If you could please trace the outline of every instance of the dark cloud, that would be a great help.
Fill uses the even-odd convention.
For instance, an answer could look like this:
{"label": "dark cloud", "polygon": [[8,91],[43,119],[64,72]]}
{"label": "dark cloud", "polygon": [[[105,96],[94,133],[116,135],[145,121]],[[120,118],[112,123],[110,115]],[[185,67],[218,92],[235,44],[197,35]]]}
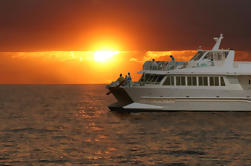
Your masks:
{"label": "dark cloud", "polygon": [[154,0],[50,0],[0,0],[0,50],[4,51],[55,50],[85,50],[89,49],[90,42],[93,42],[99,38],[104,39],[110,39],[121,43],[125,43],[127,49],[140,50],[153,50],[194,49],[201,45],[209,49],[213,44],[211,38],[222,33],[226,36],[222,46],[241,50],[250,51],[251,35],[251,0]]}

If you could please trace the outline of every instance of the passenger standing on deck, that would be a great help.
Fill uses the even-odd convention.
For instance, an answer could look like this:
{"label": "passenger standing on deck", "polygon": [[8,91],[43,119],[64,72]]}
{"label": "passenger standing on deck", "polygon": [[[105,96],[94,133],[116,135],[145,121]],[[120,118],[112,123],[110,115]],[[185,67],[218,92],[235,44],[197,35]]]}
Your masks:
{"label": "passenger standing on deck", "polygon": [[172,62],[175,62],[175,59],[171,54],[170,57],[172,60]]}
{"label": "passenger standing on deck", "polygon": [[170,69],[172,69],[176,67],[176,64],[175,59],[171,54],[170,57],[172,60],[170,64],[171,64],[169,68]]}
{"label": "passenger standing on deck", "polygon": [[132,79],[129,71],[128,73],[127,82],[129,86],[130,88],[132,84]]}
{"label": "passenger standing on deck", "polygon": [[120,76],[117,80],[116,82],[120,83],[119,84],[123,81],[125,80],[122,75],[121,73]]}
{"label": "passenger standing on deck", "polygon": [[157,70],[158,66],[157,61],[156,63],[155,59],[152,59],[152,63],[151,66],[152,70]]}

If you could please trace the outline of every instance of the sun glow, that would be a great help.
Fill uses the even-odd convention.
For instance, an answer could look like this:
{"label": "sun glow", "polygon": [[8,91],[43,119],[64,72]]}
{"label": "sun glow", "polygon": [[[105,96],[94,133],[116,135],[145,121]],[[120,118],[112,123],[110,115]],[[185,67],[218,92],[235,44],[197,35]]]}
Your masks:
{"label": "sun glow", "polygon": [[111,59],[120,52],[118,51],[112,51],[104,50],[102,51],[95,51],[94,54],[94,60],[98,62],[105,62]]}

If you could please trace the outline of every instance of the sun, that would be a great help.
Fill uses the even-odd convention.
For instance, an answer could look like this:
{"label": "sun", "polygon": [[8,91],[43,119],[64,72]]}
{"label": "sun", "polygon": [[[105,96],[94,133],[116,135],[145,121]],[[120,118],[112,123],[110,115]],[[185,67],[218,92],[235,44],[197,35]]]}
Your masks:
{"label": "sun", "polygon": [[95,51],[94,54],[94,60],[98,62],[105,62],[111,59],[120,52],[118,51],[105,50],[101,50],[99,51]]}

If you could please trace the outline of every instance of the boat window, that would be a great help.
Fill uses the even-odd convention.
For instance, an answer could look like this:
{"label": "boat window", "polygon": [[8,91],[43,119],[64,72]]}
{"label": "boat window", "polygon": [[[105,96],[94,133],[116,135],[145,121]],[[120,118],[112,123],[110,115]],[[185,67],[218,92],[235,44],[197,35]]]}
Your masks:
{"label": "boat window", "polygon": [[225,86],[224,78],[222,77],[220,77],[221,82],[221,86]]}
{"label": "boat window", "polygon": [[210,53],[209,51],[203,59],[214,60],[215,61],[219,61],[223,60],[227,57],[228,53],[227,51],[214,51],[212,52],[211,50]]}
{"label": "boat window", "polygon": [[153,80],[154,75],[150,75],[146,80],[146,82],[151,82],[152,78]]}
{"label": "boat window", "polygon": [[213,55],[212,52],[208,52],[204,58],[202,59],[206,59],[211,60],[213,59]]}
{"label": "boat window", "polygon": [[195,76],[190,77],[192,76],[188,77],[187,78],[187,85],[190,86],[197,86],[197,77]]}
{"label": "boat window", "polygon": [[203,86],[203,77],[198,77],[199,79],[199,86]]}
{"label": "boat window", "polygon": [[214,82],[214,77],[209,77],[210,82],[210,86],[214,86],[215,85]]}
{"label": "boat window", "polygon": [[214,77],[215,82],[215,86],[219,86],[219,77]]}
{"label": "boat window", "polygon": [[188,86],[192,86],[192,77],[187,77],[187,84]]}
{"label": "boat window", "polygon": [[185,76],[176,76],[176,85],[179,86],[185,86],[186,85]]}
{"label": "boat window", "polygon": [[[216,77],[210,77],[210,86],[219,86],[220,84],[220,82],[218,81],[220,81],[218,76]],[[221,86],[224,86],[226,85],[222,85],[222,84],[221,82]]]}
{"label": "boat window", "polygon": [[181,77],[180,76],[176,76],[176,85],[179,86],[181,85]]}
{"label": "boat window", "polygon": [[152,78],[152,75],[149,75],[149,76],[145,78],[145,82],[149,82]]}
{"label": "boat window", "polygon": [[223,59],[222,56],[223,58],[223,52],[213,52],[213,59],[217,61],[219,61]]}
{"label": "boat window", "polygon": [[162,80],[164,77],[164,75],[154,75],[146,74],[145,79],[145,83],[150,84],[159,84]]}
{"label": "boat window", "polygon": [[174,85],[174,76],[171,76],[171,85]]}
{"label": "boat window", "polygon": [[203,77],[203,80],[204,86],[208,86],[208,77]]}
{"label": "boat window", "polygon": [[185,77],[183,75],[181,78],[181,85],[184,86],[186,85]]}
{"label": "boat window", "polygon": [[202,76],[198,77],[199,81],[198,79],[199,83],[199,86],[208,86],[208,77],[203,76],[205,77],[203,77]]}
{"label": "boat window", "polygon": [[195,86],[197,85],[197,77],[192,77],[192,85]]}
{"label": "boat window", "polygon": [[142,79],[145,81],[150,80],[148,79],[152,76],[150,74],[146,74],[143,76],[146,76]]}
{"label": "boat window", "polygon": [[154,75],[151,81],[149,82],[156,82],[156,81],[158,77],[157,75]]}
{"label": "boat window", "polygon": [[222,55],[220,54],[219,53],[217,59],[220,60],[222,60]]}
{"label": "boat window", "polygon": [[164,85],[171,86],[169,85],[174,85],[174,76],[167,76],[167,77],[164,83],[162,84]]}
{"label": "boat window", "polygon": [[164,75],[159,75],[156,81],[156,82],[160,83],[158,82],[161,82],[164,77]]}
{"label": "boat window", "polygon": [[198,51],[198,53],[190,60],[196,61],[200,59],[203,55],[205,52],[206,51]]}
{"label": "boat window", "polygon": [[170,76],[167,76],[167,77],[164,83],[162,84],[165,85],[171,85],[170,80],[171,80]]}
{"label": "boat window", "polygon": [[142,81],[144,82],[148,82],[150,79],[151,81],[152,75],[148,74],[144,74],[142,77]]}

